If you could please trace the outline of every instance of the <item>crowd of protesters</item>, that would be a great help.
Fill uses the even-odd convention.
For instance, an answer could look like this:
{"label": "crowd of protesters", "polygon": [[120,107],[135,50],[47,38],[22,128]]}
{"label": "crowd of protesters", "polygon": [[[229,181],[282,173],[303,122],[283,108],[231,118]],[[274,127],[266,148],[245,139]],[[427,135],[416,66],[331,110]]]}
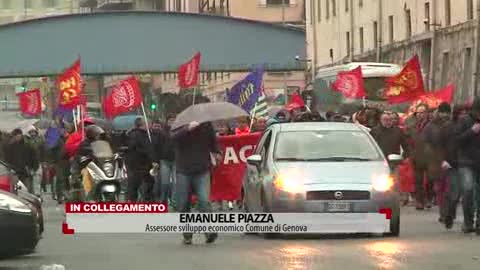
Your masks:
{"label": "crowd of protesters", "polygon": [[[121,134],[121,139],[115,139],[114,132],[107,137],[116,149],[123,148],[128,171],[127,190],[126,194],[127,200],[132,202],[140,200],[167,202],[179,211],[190,211],[190,194],[193,190],[197,197],[197,205],[203,211],[211,211],[208,201],[209,171],[212,164],[221,157],[217,136],[248,134],[254,132],[262,132],[272,124],[290,122],[352,122],[367,128],[387,158],[391,154],[401,155],[411,163],[415,189],[404,193],[404,203],[414,199],[416,210],[422,210],[437,204],[440,210],[439,221],[449,228],[453,226],[458,202],[462,202],[464,217],[463,231],[480,233],[480,180],[480,125],[480,100],[475,100],[471,106],[451,106],[447,103],[442,103],[436,108],[430,108],[425,104],[418,105],[412,114],[402,118],[399,113],[372,107],[366,107],[351,115],[344,115],[333,112],[321,113],[303,109],[291,111],[281,110],[272,117],[246,118],[202,124],[193,122],[174,132],[169,129],[175,120],[175,115],[169,115],[165,121],[156,120],[149,125],[141,118],[137,118],[132,129]],[[3,160],[12,165],[29,190],[34,190],[34,177],[41,167],[41,191],[45,192],[47,184],[56,174],[56,184],[52,186],[53,197],[62,203],[69,191],[83,187],[68,180],[70,174],[80,173],[74,162],[79,153],[88,148],[89,141],[99,137],[88,132],[102,130],[88,128],[96,123],[85,121],[82,126],[87,130],[85,142],[80,143],[77,150],[70,149],[71,141],[78,140],[78,132],[70,125],[61,125],[57,120],[53,126],[61,126],[56,142],[52,144],[33,127],[25,134],[19,129],[14,130],[9,136],[1,135]],[[207,242],[215,242],[216,234],[207,235]],[[191,243],[191,235],[184,235],[185,244]],[[399,182],[404,181],[398,170],[394,170]]]}

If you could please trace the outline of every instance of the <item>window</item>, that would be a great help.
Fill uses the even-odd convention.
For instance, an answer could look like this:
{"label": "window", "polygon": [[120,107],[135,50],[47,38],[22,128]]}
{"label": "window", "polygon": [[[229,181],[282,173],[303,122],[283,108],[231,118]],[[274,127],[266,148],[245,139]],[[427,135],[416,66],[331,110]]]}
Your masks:
{"label": "window", "polygon": [[441,81],[441,85],[444,86],[448,83],[449,71],[449,52],[445,52],[443,53],[442,66],[442,71],[441,76],[442,74]]}
{"label": "window", "polygon": [[2,0],[1,3],[1,8],[4,9],[10,9],[12,8],[12,4],[11,0]]}
{"label": "window", "polygon": [[24,8],[27,9],[31,9],[33,8],[33,4],[32,0],[25,0],[24,4]]}
{"label": "window", "polygon": [[328,0],[325,1],[326,5],[326,19],[328,20],[330,16],[330,1]]}
{"label": "window", "polygon": [[363,7],[363,0],[359,0],[359,7]]}
{"label": "window", "polygon": [[359,36],[360,48],[360,52],[363,53],[364,51],[364,28],[362,27],[360,27],[359,32]]}
{"label": "window", "polygon": [[268,150],[270,145],[272,131],[266,131],[256,147],[255,152],[255,154],[261,155],[262,157],[262,166],[266,159],[268,154]]}
{"label": "window", "polygon": [[424,22],[425,27],[425,31],[430,31],[430,3],[426,2],[428,3],[425,3],[425,9],[424,7],[425,17],[425,24]]}
{"label": "window", "polygon": [[346,32],[346,53],[348,57],[350,54],[351,45],[350,42],[350,32]]}
{"label": "window", "polygon": [[317,9],[318,14],[317,16],[318,22],[321,22],[322,14],[321,10],[322,11],[321,5],[322,7],[322,0],[319,0],[317,4],[319,6],[317,7],[318,11]]}
{"label": "window", "polygon": [[332,16],[336,16],[336,0],[332,0]]}
{"label": "window", "polygon": [[[463,86],[462,91],[458,91],[456,92],[469,93],[470,91],[471,85],[472,79],[471,81],[472,75],[472,49],[470,48],[466,48],[465,51],[464,60],[463,77],[464,75],[463,82]],[[462,100],[465,98],[463,97],[457,97]]]}
{"label": "window", "polygon": [[286,5],[290,5],[290,0],[266,0],[266,4],[267,6],[270,5],[282,5],[284,3]]}
{"label": "window", "polygon": [[406,36],[407,38],[411,37],[412,33],[412,28],[411,13],[410,9],[406,9],[408,10],[405,10],[406,28]]}
{"label": "window", "polygon": [[56,0],[44,0],[44,7],[49,8],[54,8],[56,5]]}
{"label": "window", "polygon": [[445,25],[447,26],[451,25],[451,1],[449,0],[445,0]]}
{"label": "window", "polygon": [[379,44],[378,37],[378,25],[377,21],[374,21],[373,26],[373,39],[374,47],[377,48]]}
{"label": "window", "polygon": [[393,16],[389,16],[389,39],[390,43],[393,43],[394,39],[394,23]]}
{"label": "window", "polygon": [[160,11],[165,11],[166,9],[166,5],[165,0],[155,0],[154,3],[154,9]]}
{"label": "window", "polygon": [[180,0],[176,0],[176,10],[177,12],[181,12],[182,10],[182,1]]}
{"label": "window", "polygon": [[275,144],[274,155],[274,159],[278,161],[298,160],[302,160],[327,161],[364,161],[381,160],[382,156],[375,146],[373,142],[369,137],[367,133],[359,131],[338,131],[290,131],[281,132],[278,136]]}
{"label": "window", "polygon": [[467,0],[467,19],[469,20],[473,20],[474,16],[473,0]]}
{"label": "window", "polygon": [[348,12],[349,10],[349,1],[351,0],[345,0],[345,12]]}

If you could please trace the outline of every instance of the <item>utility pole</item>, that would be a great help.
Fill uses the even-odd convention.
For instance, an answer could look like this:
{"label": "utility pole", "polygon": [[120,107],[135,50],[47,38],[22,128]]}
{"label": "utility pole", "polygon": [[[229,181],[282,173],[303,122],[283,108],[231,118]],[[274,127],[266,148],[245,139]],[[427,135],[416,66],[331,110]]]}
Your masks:
{"label": "utility pole", "polygon": [[[286,68],[283,72],[283,81],[284,89],[285,101],[285,105],[288,104],[288,90],[287,79]],[[285,12],[286,1],[284,0],[282,0],[282,25],[284,26],[286,25]]]}
{"label": "utility pole", "polygon": [[480,77],[479,79],[480,73],[480,63],[479,59],[480,55],[480,0],[477,0],[477,10],[476,27],[475,46],[474,61],[475,64],[473,76],[473,81],[471,93],[471,97],[475,97],[479,92],[478,88],[480,83]]}
{"label": "utility pole", "polygon": [[350,47],[351,50],[350,55],[350,62],[353,62],[354,60],[355,47],[354,44],[355,44],[354,35],[355,30],[354,27],[354,1],[352,0],[350,0],[350,27],[351,25],[350,36],[351,37],[350,44],[351,42]]}
{"label": "utility pole", "polygon": [[433,26],[431,42],[431,47],[430,64],[429,85],[429,89],[433,90],[435,87],[435,66],[436,48],[435,50],[436,44],[436,37],[437,17],[437,1],[432,1],[432,17],[433,23],[431,23],[429,19],[428,22],[429,23]]}
{"label": "utility pole", "polygon": [[313,53],[311,61],[311,81],[314,81],[316,76],[316,70],[317,50],[317,27],[316,8],[317,8],[315,4],[318,1],[314,0],[310,0],[311,12],[311,18],[313,37]]}
{"label": "utility pole", "polygon": [[378,16],[377,29],[376,30],[378,34],[377,35],[377,52],[376,61],[380,63],[382,58],[381,59],[382,49],[383,29],[383,8],[382,1],[384,0],[378,0]]}

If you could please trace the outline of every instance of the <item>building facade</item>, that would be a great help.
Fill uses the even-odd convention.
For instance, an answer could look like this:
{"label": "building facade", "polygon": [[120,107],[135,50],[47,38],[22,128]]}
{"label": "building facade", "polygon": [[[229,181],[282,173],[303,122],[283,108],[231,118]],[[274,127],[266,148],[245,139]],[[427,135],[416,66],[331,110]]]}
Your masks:
{"label": "building facade", "polygon": [[[0,0],[0,24],[15,22],[39,17],[86,12],[119,11],[128,10],[201,13],[224,16],[228,16],[279,24],[285,24],[304,27],[305,23],[305,0]],[[220,100],[224,98],[225,90],[231,87],[247,74],[242,72],[235,73],[227,72],[207,72],[200,73],[200,91],[212,100]],[[305,88],[305,74],[302,70],[297,72],[266,72],[264,78],[264,90],[270,97]],[[178,92],[177,79],[177,73],[154,74],[145,77],[145,81],[149,84],[153,92]],[[103,88],[108,88],[123,76],[95,77],[86,78],[85,91],[92,102],[100,102]],[[0,86],[4,94],[1,98],[5,100],[16,100],[15,94],[21,84],[26,84],[28,89],[38,87],[34,79],[17,79],[13,85],[11,80],[0,80]],[[179,59],[179,65],[188,60],[190,56],[186,54],[185,59]]]}
{"label": "building facade", "polygon": [[471,99],[474,95],[476,61],[478,53],[476,48],[477,40],[476,32],[478,23],[477,5],[479,1],[473,0],[364,0],[307,0],[306,5],[308,57],[312,62],[315,69],[335,64],[356,61],[385,62],[403,64],[412,56],[416,54],[420,57],[422,69],[425,79],[425,84],[430,89],[439,89],[450,83],[455,83],[456,89],[455,99],[459,101]]}
{"label": "building facade", "polygon": [[[305,26],[305,9],[304,0],[121,0],[99,0],[95,1],[85,0],[80,3],[81,7],[93,10],[131,10],[175,12],[202,13],[223,16],[227,16],[279,24],[283,23],[300,27]],[[203,94],[213,100],[222,100],[225,94],[225,90],[230,88],[247,74],[245,73],[215,72],[200,72],[200,88]],[[279,73],[267,72],[264,77],[264,90],[270,96],[275,96],[301,89],[305,88],[305,74],[302,70],[297,72]],[[149,77],[153,89],[157,92],[179,92],[176,73],[165,74],[153,75]],[[185,56],[185,58],[178,61],[187,61],[189,56]],[[105,78],[109,82],[115,82],[110,78]]]}
{"label": "building facade", "polygon": [[68,14],[80,12],[79,4],[79,0],[0,0],[0,24],[3,24],[41,17]]}

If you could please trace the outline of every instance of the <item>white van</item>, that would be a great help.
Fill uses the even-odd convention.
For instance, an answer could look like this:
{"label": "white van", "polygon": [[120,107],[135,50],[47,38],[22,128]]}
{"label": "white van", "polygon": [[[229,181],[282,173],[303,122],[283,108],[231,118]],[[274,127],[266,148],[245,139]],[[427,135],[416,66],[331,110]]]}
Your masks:
{"label": "white van", "polygon": [[349,64],[338,65],[331,67],[318,69],[314,84],[314,101],[317,105],[317,107],[322,105],[330,107],[333,105],[338,105],[344,103],[351,103],[362,102],[362,101],[346,99],[339,93],[332,90],[331,86],[336,80],[338,72],[349,71],[361,66],[364,80],[364,84],[368,101],[381,102],[385,101],[383,93],[385,86],[385,79],[398,74],[402,70],[402,66],[394,64],[382,63],[360,62],[347,63]]}

